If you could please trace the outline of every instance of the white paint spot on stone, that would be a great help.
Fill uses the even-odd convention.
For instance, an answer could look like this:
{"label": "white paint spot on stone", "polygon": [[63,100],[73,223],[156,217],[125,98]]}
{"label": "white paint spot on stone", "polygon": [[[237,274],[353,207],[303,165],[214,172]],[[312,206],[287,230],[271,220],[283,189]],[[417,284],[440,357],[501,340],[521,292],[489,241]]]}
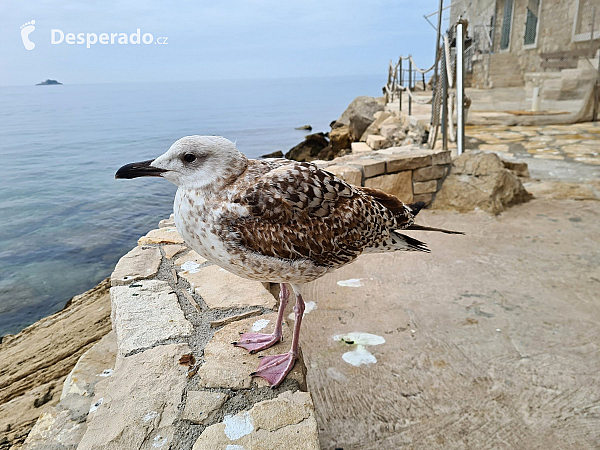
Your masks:
{"label": "white paint spot on stone", "polygon": [[335,341],[343,341],[350,344],[365,345],[379,345],[385,343],[385,339],[380,336],[368,333],[358,332],[353,332],[345,334],[332,336]]}
{"label": "white paint spot on stone", "polygon": [[143,416],[144,423],[145,422],[147,422],[155,418],[159,415],[158,412],[154,411],[151,411]]}
{"label": "white paint spot on stone", "polygon": [[103,403],[103,398],[100,398],[97,402],[91,405],[90,408],[89,413],[92,413],[96,411]]}
{"label": "white paint spot on stone", "polygon": [[168,439],[167,437],[163,437],[159,435],[157,435],[153,440],[153,447],[158,448],[162,447],[163,446],[167,443]]}
{"label": "white paint spot on stone", "polygon": [[[312,301],[307,301],[309,302],[305,302],[305,310],[303,316],[303,317],[307,314],[317,309],[317,305],[316,302]],[[289,318],[291,320],[295,320],[295,315],[294,313],[290,313]]]}
{"label": "white paint spot on stone", "polygon": [[344,353],[342,356],[343,360],[352,365],[357,367],[361,365],[373,364],[377,362],[376,357],[369,352],[363,345],[358,345],[356,349],[352,351]]}
{"label": "white paint spot on stone", "polygon": [[113,369],[105,369],[103,372],[97,375],[99,377],[108,377],[112,376],[113,372]]}
{"label": "white paint spot on stone", "polygon": [[177,232],[177,228],[169,228],[165,231],[170,232]]}
{"label": "white paint spot on stone", "polygon": [[256,321],[255,321],[252,326],[252,331],[256,332],[261,330],[263,329],[269,324],[270,320],[266,319],[260,319]]}
{"label": "white paint spot on stone", "polygon": [[346,280],[341,280],[337,282],[338,287],[339,286],[346,287],[359,287],[363,286],[362,279],[350,279]]}
{"label": "white paint spot on stone", "polygon": [[253,420],[248,411],[246,411],[241,414],[235,415],[225,415],[223,422],[225,425],[225,429],[224,431],[227,437],[231,440],[236,440],[252,432],[254,428]]}
{"label": "white paint spot on stone", "polygon": [[239,445],[234,445],[230,444],[226,446],[226,450],[246,450],[243,446]]}
{"label": "white paint spot on stone", "polygon": [[182,263],[181,269],[191,274],[192,274],[196,273],[200,271],[200,264],[194,261],[188,261],[183,264]]}

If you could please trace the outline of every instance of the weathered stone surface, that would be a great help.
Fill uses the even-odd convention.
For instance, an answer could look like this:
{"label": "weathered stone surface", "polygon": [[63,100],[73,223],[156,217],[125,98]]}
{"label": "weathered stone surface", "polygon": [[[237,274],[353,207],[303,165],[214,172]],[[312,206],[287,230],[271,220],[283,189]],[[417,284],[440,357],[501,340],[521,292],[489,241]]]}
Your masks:
{"label": "weathered stone surface", "polygon": [[127,286],[117,286],[111,288],[112,320],[117,339],[120,355],[127,355],[134,351],[147,348],[169,339],[185,337],[192,333],[192,325],[186,320],[178,302],[177,296],[167,282],[155,280],[143,280]]}
{"label": "weathered stone surface", "polygon": [[70,300],[64,309],[29,326],[13,337],[4,339],[0,345],[0,440],[5,438],[6,448],[13,446],[17,448],[22,443],[44,409],[58,403],[65,378],[76,363],[80,356],[111,329],[110,312],[109,280],[108,278],[93,289]]}
{"label": "weathered stone surface", "polygon": [[432,201],[433,197],[433,193],[430,193],[426,194],[419,194],[413,195],[413,201],[416,202],[422,201],[426,203],[426,205],[430,205]]}
{"label": "weathered stone surface", "polygon": [[416,182],[413,184],[413,188],[414,194],[420,194],[433,193],[437,191],[437,182],[436,180],[432,180],[430,181],[420,182]]}
{"label": "weathered stone surface", "polygon": [[309,393],[303,392],[294,392],[286,391],[274,399],[260,402],[248,411],[241,412],[234,416],[226,416],[224,421],[206,428],[194,445],[193,450],[225,449],[236,450],[246,449],[259,450],[284,449],[305,450],[318,450],[319,446],[316,421],[314,415],[314,407]]}
{"label": "weathered stone surface", "polygon": [[210,322],[211,327],[216,328],[227,324],[236,321],[241,320],[261,314],[263,312],[259,309],[255,309],[247,312],[229,316],[216,320]]}
{"label": "weathered stone surface", "polygon": [[353,153],[369,152],[373,150],[367,143],[363,142],[353,142],[351,145],[352,154]]}
{"label": "weathered stone surface", "polygon": [[138,245],[159,244],[180,244],[184,243],[183,239],[178,233],[176,228],[163,228],[152,230],[138,240]]}
{"label": "weathered stone surface", "polygon": [[454,209],[464,213],[478,208],[496,214],[500,213],[510,206],[524,202],[530,199],[531,195],[526,191],[518,177],[504,167],[499,157],[493,153],[485,153],[477,151],[469,151],[454,159],[451,173],[445,180],[441,189],[437,194],[433,206],[439,209]]}
{"label": "weathered stone surface", "polygon": [[159,346],[128,357],[118,357],[114,373],[106,385],[106,393],[98,406],[88,415],[87,430],[79,445],[78,450],[99,449],[140,449],[173,448],[174,423],[178,416],[178,408],[187,379],[186,376],[187,368],[178,363],[179,358],[190,351],[188,344],[173,344]]}
{"label": "weathered stone surface", "polygon": [[384,137],[379,135],[369,135],[367,138],[366,143],[371,149],[376,150],[382,149],[390,146],[390,144],[388,140]]}
{"label": "weathered stone surface", "polygon": [[362,172],[365,178],[370,178],[384,173],[386,169],[386,162],[380,160],[369,158],[358,158],[347,161],[347,164],[351,165],[358,166]]}
{"label": "weathered stone surface", "polygon": [[325,169],[343,180],[352,185],[361,186],[362,174],[361,170],[355,167],[343,165],[334,165],[330,166]]}
{"label": "weathered stone surface", "polygon": [[502,159],[502,162],[505,168],[509,170],[519,177],[528,178],[530,176],[527,163],[523,162],[509,161]]}
{"label": "weathered stone surface", "polygon": [[440,165],[449,164],[452,162],[451,153],[450,151],[441,151],[432,154],[432,164],[435,165]]}
{"label": "weathered stone surface", "polygon": [[476,176],[487,175],[492,173],[501,171],[504,167],[502,160],[494,153],[489,153],[478,151],[467,151],[453,161],[452,165],[451,174],[456,175],[464,174],[467,175]]}
{"label": "weathered stone surface", "polygon": [[195,273],[199,271],[199,267],[203,264],[207,262],[207,260],[196,252],[192,250],[187,253],[174,261],[174,266],[182,266],[181,269],[188,272]]}
{"label": "weathered stone surface", "polygon": [[187,249],[187,247],[183,245],[180,245],[173,244],[169,245],[166,245],[162,246],[163,251],[167,259],[171,259],[178,254],[183,251]]}
{"label": "weathered stone surface", "polygon": [[406,133],[403,125],[397,120],[390,123],[385,123],[380,126],[379,134],[387,139],[391,145],[401,145],[406,137]]}
{"label": "weathered stone surface", "polygon": [[[222,309],[253,306],[257,307],[274,308],[276,304],[275,298],[266,290],[261,282],[244,279],[232,274],[225,270],[215,265],[202,268],[199,272],[181,272],[180,276],[187,280],[193,287],[196,294],[200,295],[204,300],[209,308],[218,308]],[[235,285],[235,289],[231,288]]]}
{"label": "weathered stone surface", "polygon": [[430,166],[432,159],[430,150],[405,150],[401,147],[391,147],[391,148],[380,150],[377,153],[386,157],[386,169],[388,173],[398,172],[402,171],[411,170],[423,167]]}
{"label": "weathered stone surface", "polygon": [[425,167],[414,170],[413,175],[413,181],[425,181],[443,178],[444,174],[444,166],[428,166],[430,167]]}
{"label": "weathered stone surface", "polygon": [[138,246],[130,251],[120,259],[111,275],[111,286],[127,285],[134,281],[150,278],[157,274],[161,263],[162,258],[159,247],[150,247]]}
{"label": "weathered stone surface", "polygon": [[379,134],[379,129],[381,124],[393,115],[390,111],[379,111],[374,114],[374,120],[367,128],[361,137],[359,141],[366,142],[368,135],[373,134]]}
{"label": "weathered stone surface", "polygon": [[22,450],[56,450],[76,449],[86,430],[86,423],[72,420],[70,411],[52,408],[41,415],[27,437]]}
{"label": "weathered stone surface", "polygon": [[307,161],[311,161],[315,159],[325,159],[319,157],[321,151],[327,147],[329,143],[324,133],[315,133],[307,135],[303,141],[288,151],[285,155],[286,158],[302,162]]}
{"label": "weathered stone surface", "polygon": [[210,421],[219,408],[224,404],[228,397],[228,395],[223,393],[206,391],[187,391],[187,397],[186,404],[181,418],[197,424],[202,424],[208,421]]}
{"label": "weathered stone surface", "polygon": [[329,133],[330,143],[334,154],[337,155],[344,150],[351,148],[352,137],[350,128],[348,125],[344,125],[333,128]]}
{"label": "weathered stone surface", "polygon": [[[273,313],[231,323],[216,332],[204,350],[204,363],[200,368],[197,375],[200,388],[217,388],[246,389],[250,388],[253,380],[259,386],[268,386],[267,382],[261,378],[251,378],[249,374],[255,371],[259,362],[257,355],[250,355],[246,349],[233,346],[232,342],[238,340],[241,333],[254,330],[269,334],[273,330],[277,315]],[[285,341],[259,353],[263,355],[271,355],[284,353],[289,350],[291,334],[288,325],[284,321],[283,332]],[[305,368],[301,356],[286,379],[296,380],[303,389],[305,386]],[[256,327],[268,322],[264,328]]]}
{"label": "weathered stone surface", "polygon": [[117,342],[115,333],[111,331],[82,355],[73,369],[66,378],[60,398],[62,401],[71,395],[77,395],[91,397],[94,393],[94,388],[97,383],[107,377],[111,376],[115,366],[117,350]]}
{"label": "weathered stone surface", "polygon": [[413,196],[412,175],[411,170],[387,175],[383,175],[371,178],[365,180],[365,186],[368,187],[378,189],[398,197],[401,201],[409,203],[413,201]]}
{"label": "weathered stone surface", "polygon": [[164,219],[160,221],[158,225],[160,229],[161,228],[173,228],[175,227],[175,223],[173,219],[171,218],[167,219]]}
{"label": "weathered stone surface", "polygon": [[354,140],[359,140],[367,128],[375,119],[374,115],[376,112],[384,110],[384,99],[365,96],[360,96],[355,98],[337,121],[332,126],[333,129],[343,126],[349,126]]}

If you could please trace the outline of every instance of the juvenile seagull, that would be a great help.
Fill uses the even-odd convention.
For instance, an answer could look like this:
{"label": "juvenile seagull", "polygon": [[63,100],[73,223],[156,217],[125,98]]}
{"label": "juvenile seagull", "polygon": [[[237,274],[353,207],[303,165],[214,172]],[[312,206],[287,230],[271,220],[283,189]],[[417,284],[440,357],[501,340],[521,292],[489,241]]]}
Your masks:
{"label": "juvenile seagull", "polygon": [[118,170],[115,177],[128,179],[143,176],[160,176],[178,185],[174,203],[174,218],[177,229],[190,247],[209,261],[241,277],[259,281],[280,283],[280,306],[273,334],[245,333],[234,344],[254,353],[272,346],[282,339],[282,320],[289,296],[288,283],[295,295],[295,320],[290,352],[284,354],[263,357],[256,372],[251,375],[263,377],[274,387],[278,386],[293,367],[298,355],[300,327],[305,306],[299,287],[354,260],[362,253],[396,251],[429,251],[424,243],[396,231],[406,229],[448,231],[415,225],[413,219],[425,203],[405,204],[395,197],[375,189],[353,186],[313,164],[282,159],[251,160],[240,153],[232,142],[222,137],[210,136],[187,136],[175,142],[165,154],[153,160],[125,165]]}

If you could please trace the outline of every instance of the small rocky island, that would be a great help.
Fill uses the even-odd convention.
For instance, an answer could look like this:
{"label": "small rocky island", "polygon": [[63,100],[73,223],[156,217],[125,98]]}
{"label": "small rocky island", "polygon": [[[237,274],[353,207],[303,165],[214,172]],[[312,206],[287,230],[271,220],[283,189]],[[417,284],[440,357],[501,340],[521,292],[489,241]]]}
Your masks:
{"label": "small rocky island", "polygon": [[57,81],[58,80],[47,79],[46,80],[36,84],[37,85],[61,85],[63,84]]}

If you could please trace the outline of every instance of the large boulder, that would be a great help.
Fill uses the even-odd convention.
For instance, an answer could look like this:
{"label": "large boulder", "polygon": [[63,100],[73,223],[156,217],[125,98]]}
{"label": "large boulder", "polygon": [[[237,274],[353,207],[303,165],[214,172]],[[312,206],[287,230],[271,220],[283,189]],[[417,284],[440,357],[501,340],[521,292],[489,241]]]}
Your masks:
{"label": "large boulder", "polygon": [[518,177],[505,167],[501,159],[495,153],[486,153],[479,151],[467,151],[453,161],[450,175],[446,179],[433,204],[434,209],[452,209],[462,212],[467,212],[477,209],[481,209],[494,214],[498,214],[513,205],[528,201],[532,196],[526,191]]}
{"label": "large boulder", "polygon": [[331,125],[333,129],[343,126],[349,126],[354,141],[358,141],[369,126],[375,119],[374,114],[379,111],[384,111],[385,103],[383,97],[377,98],[366,96],[360,96],[355,98],[337,121]]}
{"label": "large boulder", "polygon": [[320,159],[319,155],[325,148],[329,146],[329,141],[324,133],[314,133],[306,136],[304,141],[294,147],[284,155],[285,157],[296,161],[305,162]]}

